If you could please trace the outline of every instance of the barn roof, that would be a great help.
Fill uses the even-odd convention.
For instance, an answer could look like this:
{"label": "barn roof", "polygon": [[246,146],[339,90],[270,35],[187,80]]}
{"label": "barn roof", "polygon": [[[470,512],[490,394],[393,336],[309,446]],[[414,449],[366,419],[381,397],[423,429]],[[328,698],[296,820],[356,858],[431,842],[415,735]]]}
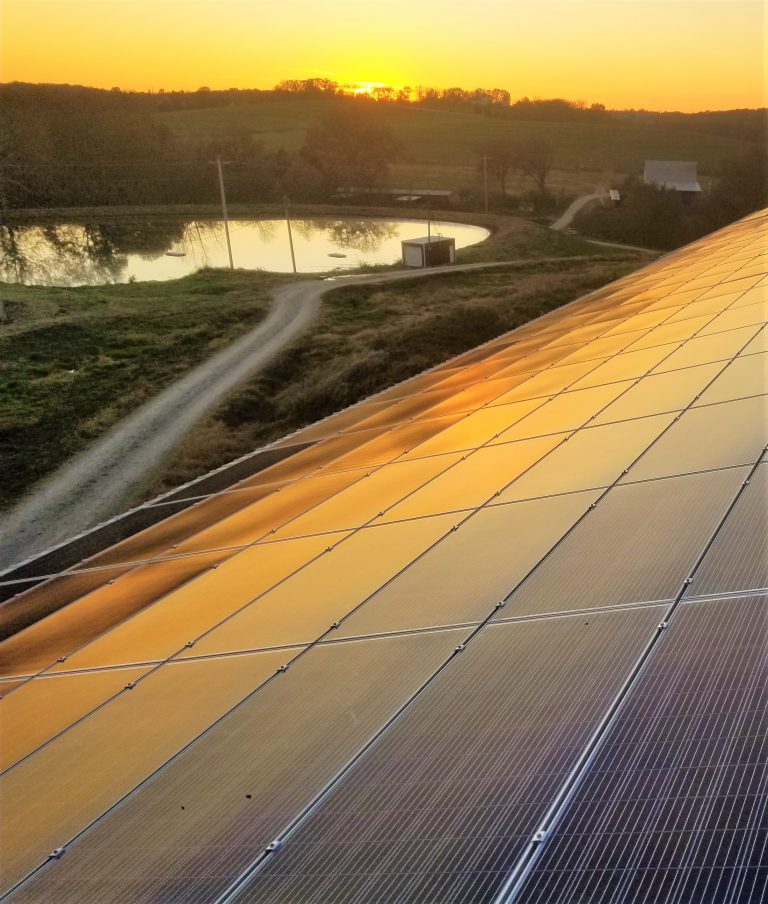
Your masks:
{"label": "barn roof", "polygon": [[691,161],[646,160],[644,171],[644,183],[653,184],[660,187],[690,192],[701,192],[701,187],[698,181],[697,170],[697,162]]}

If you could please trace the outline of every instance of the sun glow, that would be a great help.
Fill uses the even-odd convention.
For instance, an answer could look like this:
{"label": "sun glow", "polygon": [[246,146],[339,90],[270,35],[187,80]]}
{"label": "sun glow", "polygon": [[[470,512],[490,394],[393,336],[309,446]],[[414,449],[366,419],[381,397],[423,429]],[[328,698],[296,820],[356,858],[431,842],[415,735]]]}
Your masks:
{"label": "sun glow", "polygon": [[356,95],[373,95],[378,92],[375,89],[388,88],[394,87],[382,82],[359,81],[351,83],[352,93]]}
{"label": "sun glow", "polygon": [[[583,98],[613,107],[694,110],[764,105],[765,14],[762,0],[527,0],[478,0],[477,4],[446,4],[431,0],[415,5],[408,0],[389,0],[385,7],[377,0],[261,0],[21,0],[1,0],[0,55],[3,81],[63,82],[129,90],[180,90],[272,87],[283,79],[303,79],[321,74],[366,97],[400,100],[404,86],[507,89],[514,99],[525,96]],[[359,74],[374,75],[376,80],[356,79]]]}

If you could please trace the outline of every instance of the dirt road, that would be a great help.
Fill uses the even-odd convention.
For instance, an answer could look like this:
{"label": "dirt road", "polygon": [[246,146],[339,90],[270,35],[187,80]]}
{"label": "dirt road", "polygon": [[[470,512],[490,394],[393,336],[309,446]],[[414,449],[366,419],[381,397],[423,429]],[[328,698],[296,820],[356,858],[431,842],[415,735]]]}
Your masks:
{"label": "dirt road", "polygon": [[549,227],[556,231],[562,231],[569,227],[580,210],[590,203],[601,200],[606,194],[605,190],[599,186],[595,191],[589,194],[581,196],[573,201],[560,217]]}

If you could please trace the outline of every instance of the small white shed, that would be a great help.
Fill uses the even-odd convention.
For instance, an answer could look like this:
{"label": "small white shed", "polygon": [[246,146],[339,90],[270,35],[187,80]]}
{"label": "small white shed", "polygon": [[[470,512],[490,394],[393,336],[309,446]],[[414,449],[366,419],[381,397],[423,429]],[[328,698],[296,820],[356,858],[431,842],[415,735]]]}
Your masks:
{"label": "small white shed", "polygon": [[402,241],[402,255],[403,263],[406,267],[421,268],[437,266],[454,263],[456,258],[455,247],[455,239],[441,236],[425,236]]}

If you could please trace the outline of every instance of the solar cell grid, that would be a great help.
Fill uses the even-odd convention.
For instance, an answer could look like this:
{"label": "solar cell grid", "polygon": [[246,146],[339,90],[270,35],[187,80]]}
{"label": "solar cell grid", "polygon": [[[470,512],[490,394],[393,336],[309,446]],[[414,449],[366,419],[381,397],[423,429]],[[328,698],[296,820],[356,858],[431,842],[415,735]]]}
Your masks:
{"label": "solar cell grid", "polygon": [[724,310],[728,305],[732,304],[743,296],[741,293],[732,293],[728,295],[702,301],[694,301],[682,307],[676,312],[671,314],[668,322],[671,323],[685,321],[705,315],[715,316]]}
{"label": "solar cell grid", "polygon": [[[326,553],[329,545],[328,537],[312,537],[299,540],[248,549],[221,566],[220,572],[212,572],[170,593],[154,605],[147,607],[68,655],[65,661],[54,665],[51,671],[56,672],[107,666],[129,662],[162,661],[196,639],[205,631],[303,568],[310,567],[319,558],[330,557],[337,547]],[[258,647],[269,644],[254,644]]]}
{"label": "solar cell grid", "polygon": [[[764,464],[731,508],[742,481],[768,440],[764,369],[766,296],[764,217],[729,227],[580,300],[275,444],[274,449],[314,442],[141,534],[18,598],[0,612],[8,621],[53,612],[0,646],[6,675],[30,674],[69,653],[50,676],[15,686],[0,704],[9,724],[22,726],[8,759],[21,755],[73,724],[7,775],[24,827],[12,830],[11,861],[14,878],[87,823],[260,683],[270,656],[285,657],[319,640],[295,665],[304,701],[274,691],[286,674],[257,691],[245,716],[224,719],[240,741],[199,739],[184,755],[187,771],[173,763],[149,783],[40,875],[64,877],[21,893],[31,900],[82,900],[85,889],[102,901],[211,901],[304,807],[450,654],[458,635],[444,626],[478,624],[532,570],[493,622],[473,642],[532,620],[553,639],[561,622],[626,617],[660,619],[656,601],[672,601],[719,527],[680,609],[712,605],[707,597],[767,586]],[[267,877],[274,900],[419,899],[484,900],[496,892],[519,853],[528,848],[536,807],[560,793],[564,773],[546,769],[531,780],[514,815],[507,804],[516,776],[450,783],[434,808],[363,811],[331,813],[329,826],[369,834],[362,844],[298,843],[300,869]],[[688,873],[659,870],[630,894],[704,894],[713,888],[700,866],[744,841],[717,825]],[[256,819],[235,790],[246,769],[253,769],[253,734],[271,724],[276,746],[265,745]],[[183,661],[163,664],[137,682],[103,706],[122,664],[153,663],[178,654]],[[608,854],[598,878],[578,879],[577,892],[596,896],[615,865]],[[198,774],[194,819],[169,817]],[[81,745],[109,754],[117,774],[76,755]],[[525,716],[504,721],[523,755],[528,739]],[[368,653],[395,641],[433,653]],[[339,688],[343,659],[364,687]],[[282,802],[265,795],[264,775],[275,774]],[[360,761],[397,736],[398,720]],[[349,636],[407,632],[385,640],[344,640]],[[205,779],[225,762],[223,787]],[[524,661],[521,691],[539,666]],[[506,657],[498,674],[504,681],[518,665]],[[679,844],[679,837],[662,830],[660,843]],[[89,563],[112,563],[112,570],[86,571]],[[740,888],[747,888],[750,865],[744,860]],[[606,613],[551,615],[606,607]],[[641,455],[620,485],[606,490]],[[654,807],[645,800],[636,812],[643,818]],[[23,726],[21,710],[37,716]],[[583,740],[566,753],[580,756]],[[335,730],[348,746],[338,751]],[[447,764],[454,750],[438,751]]]}
{"label": "solar cell grid", "polygon": [[123,690],[128,683],[136,681],[148,671],[147,667],[129,667],[81,675],[61,676],[54,678],[36,678],[19,685],[10,693],[5,694],[0,702],[0,731],[3,741],[0,751],[0,772],[2,772],[92,710]]}
{"label": "solar cell grid", "polygon": [[609,491],[596,506],[512,596],[497,618],[609,606],[636,602],[674,599],[702,550],[735,497],[749,469],[735,469],[618,486]]}
{"label": "solar cell grid", "polygon": [[761,395],[768,392],[768,357],[763,353],[736,357],[701,396],[695,404],[695,407],[743,398],[754,395]]}
{"label": "solar cell grid", "polygon": [[476,448],[501,435],[536,409],[546,403],[546,399],[532,399],[491,406],[471,412],[447,429],[421,443],[407,454],[408,458],[427,456]]}
{"label": "solar cell grid", "polygon": [[695,401],[696,396],[704,390],[717,376],[724,369],[722,361],[657,375],[651,374],[644,377],[595,417],[594,424],[600,424],[661,413],[682,410]]}
{"label": "solar cell grid", "polygon": [[237,896],[235,901],[375,902],[416,901],[492,901],[507,871],[526,844],[586,741],[651,635],[660,616],[659,608],[543,622],[490,627],[482,631],[347,774]]}
{"label": "solar cell grid", "polygon": [[710,314],[672,323],[663,323],[653,328],[645,335],[636,339],[629,348],[629,350],[637,350],[666,344],[671,342],[687,340],[699,330],[706,326],[712,319]]}
{"label": "solar cell grid", "polygon": [[618,479],[627,462],[634,460],[672,421],[672,414],[640,418],[623,422],[583,428],[571,435],[568,443],[559,445],[553,452],[512,483],[498,498],[499,503],[595,487],[606,487]]}
{"label": "solar cell grid", "polygon": [[768,898],[768,872],[764,859],[766,824],[768,708],[764,638],[768,627],[768,598],[755,597],[681,606],[625,704],[531,874],[515,901],[521,904],[557,904],[577,901],[601,904],[636,901],[698,901],[716,904],[755,904]]}
{"label": "solar cell grid", "polygon": [[688,596],[692,596],[743,591],[768,587],[768,465],[760,464],[750,478],[750,484],[740,497],[703,561],[688,592]]}
{"label": "solar cell grid", "polygon": [[740,293],[713,322],[710,328],[712,332],[719,332],[754,323],[763,324],[768,318],[768,297],[766,293],[768,286],[757,288],[745,293]]}
{"label": "solar cell grid", "polygon": [[447,398],[430,409],[433,415],[449,414],[455,412],[467,412],[489,404],[493,404],[498,397],[530,378],[533,374],[526,373],[504,378],[492,378],[477,384]]}
{"label": "solar cell grid", "polygon": [[641,377],[665,359],[680,347],[679,343],[669,344],[635,351],[629,350],[607,360],[589,371],[571,386],[575,389],[615,382],[624,379],[635,379]]}
{"label": "solar cell grid", "polygon": [[[24,630],[5,639],[0,646],[0,675],[22,675],[32,673],[51,664],[59,657],[68,655],[71,651],[160,597],[216,564],[221,559],[217,553],[152,563],[115,578],[113,584],[105,583],[106,573],[100,572],[100,587],[59,609],[55,614],[36,622]],[[64,575],[60,581],[68,585],[72,579]],[[58,582],[54,580],[48,587],[55,588]]]}
{"label": "solar cell grid", "polygon": [[735,307],[739,307],[747,305],[751,305],[764,302],[768,299],[768,284],[760,283],[755,287],[741,294]]}
{"label": "solar cell grid", "polygon": [[434,418],[425,418],[399,424],[372,437],[369,441],[358,444],[341,456],[330,461],[323,466],[325,474],[379,465],[397,458],[406,451],[451,425],[461,418],[461,413]]}
{"label": "solar cell grid", "polygon": [[[645,330],[656,326],[663,320],[673,320],[675,312],[671,308],[663,311],[643,311],[619,322],[604,334],[606,337],[634,332],[638,330]],[[682,311],[686,308],[682,304],[677,311]]]}
{"label": "solar cell grid", "polygon": [[[0,777],[0,790],[4,812],[2,869],[0,873],[3,891],[46,858],[48,853],[66,842],[200,733],[274,673],[287,657],[282,651],[170,666],[150,673],[115,698]],[[84,683],[94,679],[83,677]]]}
{"label": "solar cell grid", "polygon": [[627,482],[667,476],[712,468],[730,467],[755,462],[768,441],[768,396],[758,396],[689,409],[681,414],[679,419],[643,456],[630,470],[622,481]]}
{"label": "solar cell grid", "polygon": [[575,389],[569,392],[558,395],[538,408],[490,441],[490,445],[543,435],[573,430],[588,422],[592,417],[620,396],[633,385],[631,381],[622,381],[579,390]]}
{"label": "solar cell grid", "polygon": [[389,510],[381,520],[392,521],[421,516],[432,513],[474,508],[488,501],[494,494],[503,491],[508,484],[560,444],[567,434],[554,434],[495,446],[487,446],[470,453],[450,471],[441,475]]}
{"label": "solar cell grid", "polygon": [[735,279],[723,282],[713,287],[701,295],[702,299],[713,298],[727,293],[738,292],[744,292],[754,287],[760,282],[760,278],[754,276],[746,278]]}
{"label": "solar cell grid", "polygon": [[685,343],[675,352],[667,357],[655,368],[656,373],[670,370],[677,370],[687,367],[719,360],[729,360],[743,349],[757,334],[759,327],[751,326],[700,337],[694,337]]}
{"label": "solar cell grid", "polygon": [[[181,659],[226,652],[287,644],[311,642],[331,631],[331,625],[340,622],[353,610],[381,588],[394,584],[412,568],[417,568],[421,557],[428,557],[432,548],[446,537],[463,516],[442,515],[357,531],[344,543],[217,625],[199,639],[191,649],[182,652]],[[340,633],[334,630],[328,637],[335,638]]]}
{"label": "solar cell grid", "polygon": [[[126,902],[204,902],[214,898],[337,773],[441,664],[465,632],[453,631],[316,647],[235,709],[68,849],[65,857],[51,862],[15,896],[19,900]],[[92,716],[6,776],[17,778],[3,793],[15,819],[5,826],[9,838],[19,839],[4,861],[4,888],[128,790],[134,782],[167,758],[158,740],[179,717],[180,698],[163,710],[157,703],[136,713],[119,712],[114,702],[102,710],[102,719]],[[258,682],[254,669],[242,668],[245,661],[279,663],[281,654],[271,653],[182,664],[159,670],[158,675],[182,675],[207,670],[241,668],[251,688]],[[133,702],[150,683],[151,675],[121,699]],[[212,694],[202,683],[198,691],[202,703]],[[105,758],[99,741],[109,744],[110,758]],[[194,710],[183,710],[189,718],[198,718]]]}
{"label": "solar cell grid", "polygon": [[442,401],[455,398],[456,393],[450,389],[435,390],[419,393],[391,403],[386,403],[375,408],[370,415],[351,426],[346,432],[353,432],[381,427],[388,427],[405,422],[414,417],[418,417],[431,410]]}
{"label": "solar cell grid", "polygon": [[590,491],[485,508],[463,521],[458,528],[369,600],[339,627],[339,636],[351,636],[482,620],[497,602],[507,595],[511,590],[585,512],[598,493]]}
{"label": "solar cell grid", "polygon": [[493,405],[506,404],[514,401],[546,397],[570,387],[585,375],[589,374],[597,367],[599,362],[590,361],[582,363],[552,367],[532,375],[525,381],[493,399]]}
{"label": "solar cell grid", "polygon": [[768,351],[768,330],[764,326],[745,347],[741,354],[746,355],[757,354]]}
{"label": "solar cell grid", "polygon": [[[357,481],[281,527],[274,529],[270,536],[277,540],[333,531],[351,529],[365,524],[451,467],[461,458],[458,454],[434,454],[445,450],[428,442],[428,448],[424,447],[424,454],[432,457],[420,457],[384,465],[365,476],[361,475]],[[451,429],[439,435],[451,434]],[[451,444],[447,441],[444,445],[450,448]]]}

